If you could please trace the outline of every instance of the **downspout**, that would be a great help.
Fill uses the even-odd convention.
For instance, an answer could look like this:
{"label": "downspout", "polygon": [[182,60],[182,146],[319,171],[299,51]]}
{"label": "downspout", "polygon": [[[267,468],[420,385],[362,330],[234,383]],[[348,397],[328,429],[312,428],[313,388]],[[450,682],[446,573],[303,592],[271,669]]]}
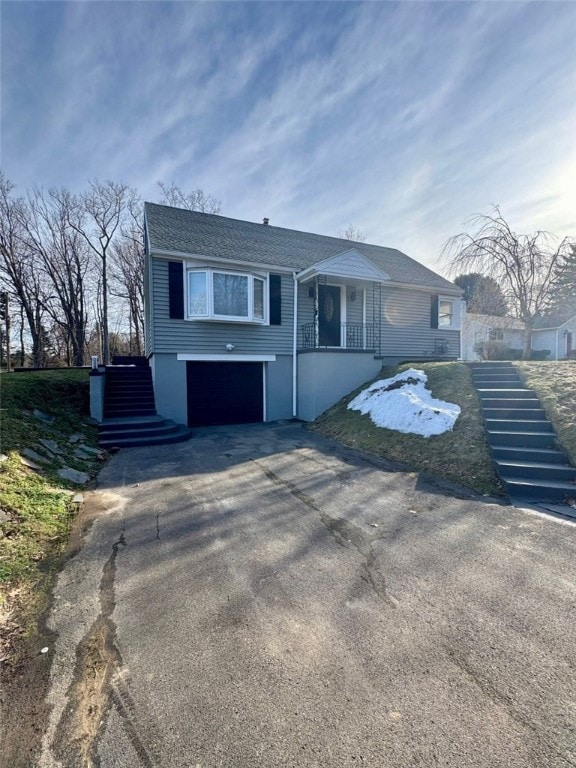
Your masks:
{"label": "downspout", "polygon": [[297,418],[297,323],[298,301],[298,284],[296,272],[293,272],[294,291],[293,312],[293,359],[292,372],[293,380],[292,403],[292,414],[293,418]]}

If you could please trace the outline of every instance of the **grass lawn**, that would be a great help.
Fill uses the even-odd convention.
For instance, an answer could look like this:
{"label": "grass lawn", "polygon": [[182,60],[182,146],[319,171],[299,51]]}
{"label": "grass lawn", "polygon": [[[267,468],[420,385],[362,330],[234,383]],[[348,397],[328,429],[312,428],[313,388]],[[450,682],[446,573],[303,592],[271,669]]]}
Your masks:
{"label": "grass lawn", "polygon": [[536,391],[549,419],[553,424],[560,442],[570,457],[572,462],[576,467],[576,361],[521,362],[515,363],[519,368],[527,387]]}
{"label": "grass lawn", "polygon": [[[73,456],[79,445],[68,441],[73,432],[81,432],[87,445],[95,446],[97,442],[97,429],[89,423],[88,370],[59,370],[24,373],[1,373],[0,378],[0,406],[1,410],[0,451],[6,458],[0,464],[0,625],[13,609],[42,599],[41,590],[34,590],[56,566],[56,558],[65,548],[76,509],[71,497],[81,488],[58,477],[57,470],[65,465],[95,475],[100,465],[96,458],[84,460]],[[19,453],[25,447],[46,455],[49,463],[41,465],[42,471],[33,471],[22,464]],[[41,438],[55,441],[64,453],[57,455],[47,453],[40,442]],[[48,424],[33,416],[34,408],[54,417],[54,421]],[[3,655],[0,644],[0,661]]]}
{"label": "grass lawn", "polygon": [[461,413],[452,431],[427,438],[411,434],[406,434],[375,426],[369,416],[347,409],[347,404],[365,385],[354,392],[317,419],[309,428],[336,439],[345,444],[405,465],[409,469],[429,472],[468,487],[480,493],[500,496],[504,493],[494,470],[488,449],[478,397],[473,387],[469,367],[460,363],[418,363],[383,369],[378,379],[387,378],[410,367],[424,370],[429,379],[427,385],[435,398],[458,404],[461,408]]}

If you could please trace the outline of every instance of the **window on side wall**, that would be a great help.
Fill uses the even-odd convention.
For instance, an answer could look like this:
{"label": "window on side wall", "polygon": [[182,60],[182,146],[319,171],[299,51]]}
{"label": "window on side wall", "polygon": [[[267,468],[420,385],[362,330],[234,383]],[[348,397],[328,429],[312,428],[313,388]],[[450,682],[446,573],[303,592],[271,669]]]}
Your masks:
{"label": "window on side wall", "polygon": [[439,296],[437,302],[437,319],[438,323],[437,328],[446,330],[448,329],[457,330],[460,328],[460,304],[459,300],[449,297]]}
{"label": "window on side wall", "polygon": [[267,321],[265,309],[266,305],[267,281],[266,276],[211,269],[187,269],[187,319],[204,319],[259,323],[263,324]]}
{"label": "window on side wall", "polygon": [[492,341],[503,341],[504,339],[504,333],[502,329],[496,329],[491,329],[489,335],[489,340]]}

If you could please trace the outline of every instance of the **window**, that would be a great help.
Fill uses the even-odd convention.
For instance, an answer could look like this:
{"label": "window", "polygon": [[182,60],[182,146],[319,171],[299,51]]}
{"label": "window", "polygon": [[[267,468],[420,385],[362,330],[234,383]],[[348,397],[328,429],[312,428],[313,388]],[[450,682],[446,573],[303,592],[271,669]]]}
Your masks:
{"label": "window", "polygon": [[431,300],[431,327],[446,330],[460,330],[460,319],[462,308],[462,303],[460,299],[449,296],[440,296],[432,295]]}
{"label": "window", "polygon": [[454,302],[451,300],[439,299],[438,327],[442,328],[451,327],[454,325]]}
{"label": "window", "polygon": [[188,319],[208,319],[265,323],[266,319],[265,307],[266,281],[264,277],[260,276],[209,269],[198,270],[189,268],[187,275]]}
{"label": "window", "polygon": [[492,341],[504,341],[504,333],[502,329],[494,328],[496,329],[491,329],[489,333],[489,340]]}

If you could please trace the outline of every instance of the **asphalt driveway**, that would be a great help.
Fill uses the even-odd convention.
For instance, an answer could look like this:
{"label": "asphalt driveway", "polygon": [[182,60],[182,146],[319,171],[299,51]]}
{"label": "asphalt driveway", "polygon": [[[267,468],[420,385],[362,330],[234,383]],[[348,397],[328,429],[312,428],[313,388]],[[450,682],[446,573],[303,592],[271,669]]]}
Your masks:
{"label": "asphalt driveway", "polygon": [[69,562],[59,579],[50,625],[59,635],[53,650],[52,715],[39,765],[201,768],[269,766],[420,766],[544,768],[576,765],[576,526],[475,497],[460,496],[410,473],[397,472],[291,424],[203,430],[188,444],[120,451],[104,469],[91,504],[99,513],[81,552]]}

